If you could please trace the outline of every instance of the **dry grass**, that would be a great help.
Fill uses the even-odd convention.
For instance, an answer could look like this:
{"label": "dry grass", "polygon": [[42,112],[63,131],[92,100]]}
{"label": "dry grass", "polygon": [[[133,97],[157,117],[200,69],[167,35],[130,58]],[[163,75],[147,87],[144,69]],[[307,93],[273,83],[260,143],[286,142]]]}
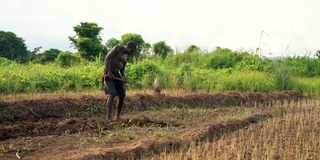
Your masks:
{"label": "dry grass", "polygon": [[[20,94],[4,95],[0,95],[0,101],[7,101],[26,100],[47,98],[51,97],[53,99],[55,99],[59,97],[65,97],[76,98],[80,97],[84,95],[97,96],[97,97],[104,96],[105,96],[103,91],[101,89],[101,91],[81,92],[66,92],[46,93],[34,93]],[[174,90],[161,90],[161,94],[164,94],[170,96],[179,95],[183,95],[188,94],[190,93],[183,90],[176,89]],[[130,96],[131,96],[138,93],[139,94],[149,94],[153,95],[154,94],[154,90],[149,89],[145,89],[143,90],[133,90],[127,91],[127,95]]]}
{"label": "dry grass", "polygon": [[150,159],[159,160],[182,160],[213,159],[222,159],[231,160],[235,159],[239,160],[248,159],[257,159],[255,160],[272,159],[304,160],[311,159],[320,159],[320,132],[319,128],[320,124],[320,100],[306,100],[300,102],[279,104],[275,107],[284,108],[286,112],[283,114],[258,123],[232,133],[223,136],[217,140],[212,142],[205,142],[197,145],[194,143],[184,149],[177,152],[163,153],[159,156],[153,157]]}

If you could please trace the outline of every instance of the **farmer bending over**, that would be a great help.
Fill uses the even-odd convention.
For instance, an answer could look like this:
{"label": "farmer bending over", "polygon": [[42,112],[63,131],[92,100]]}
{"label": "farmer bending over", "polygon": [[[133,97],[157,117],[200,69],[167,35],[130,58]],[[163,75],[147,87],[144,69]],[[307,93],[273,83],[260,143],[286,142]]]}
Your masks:
{"label": "farmer bending over", "polygon": [[112,106],[115,98],[117,95],[119,99],[117,105],[117,111],[116,115],[115,120],[120,120],[120,115],[123,105],[124,100],[126,95],[126,91],[124,83],[127,79],[125,75],[125,69],[129,54],[130,55],[132,55],[138,51],[138,47],[136,42],[132,41],[129,41],[126,45],[125,47],[121,46],[116,46],[110,51],[109,52],[105,58],[105,68],[103,74],[102,80],[104,87],[104,91],[106,95],[110,94],[109,95],[107,102],[107,117],[108,121],[111,121]]}

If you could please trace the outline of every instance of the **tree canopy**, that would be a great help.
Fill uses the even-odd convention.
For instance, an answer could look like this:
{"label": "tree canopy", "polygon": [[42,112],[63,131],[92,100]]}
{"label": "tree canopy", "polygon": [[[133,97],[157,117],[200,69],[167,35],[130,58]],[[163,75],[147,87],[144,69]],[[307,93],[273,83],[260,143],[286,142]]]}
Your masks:
{"label": "tree canopy", "polygon": [[155,55],[159,55],[163,57],[161,58],[167,58],[165,57],[169,54],[167,53],[173,52],[173,49],[164,42],[166,41],[161,41],[154,43],[152,47],[152,49]]}
{"label": "tree canopy", "polygon": [[191,53],[194,52],[199,52],[200,50],[200,48],[198,46],[194,45],[190,45],[190,47],[189,45],[186,51],[187,52]]}
{"label": "tree canopy", "polygon": [[17,36],[16,35],[16,34],[12,32],[0,31],[0,57],[4,57],[10,60],[12,60],[23,63],[28,61],[28,53],[27,48],[25,44],[25,40],[24,39]]}
{"label": "tree canopy", "polygon": [[58,56],[61,52],[60,50],[51,48],[51,49],[45,51],[41,54],[38,54],[40,55],[36,57],[34,61],[37,62],[44,63],[54,61]]}
{"label": "tree canopy", "polygon": [[119,39],[118,41],[116,38],[111,38],[109,39],[108,39],[105,45],[106,45],[106,49],[109,51],[110,50],[116,46],[120,45]]}
{"label": "tree canopy", "polygon": [[102,40],[100,36],[99,35],[101,31],[103,28],[98,26],[96,23],[85,22],[81,22],[80,25],[73,27],[75,32],[76,32],[76,36],[70,37],[69,35],[69,41],[70,39],[72,45],[80,52],[80,56],[85,59],[89,60],[93,60],[100,55],[104,48],[102,44]]}

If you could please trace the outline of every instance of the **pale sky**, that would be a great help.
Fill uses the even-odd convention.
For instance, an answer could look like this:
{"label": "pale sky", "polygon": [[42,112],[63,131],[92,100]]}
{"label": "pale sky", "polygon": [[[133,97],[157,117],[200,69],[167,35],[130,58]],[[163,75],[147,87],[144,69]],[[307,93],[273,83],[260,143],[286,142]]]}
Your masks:
{"label": "pale sky", "polygon": [[267,55],[270,51],[273,56],[301,55],[307,53],[315,53],[316,50],[320,50],[320,25],[319,0],[0,0],[0,30],[9,31],[24,39],[29,50],[41,46],[44,50],[52,48],[63,50],[72,50],[68,36],[74,36],[73,27],[83,22],[93,22],[104,28],[101,33],[103,44],[110,38],[121,39],[122,34],[129,33],[140,34],[145,42],[152,44],[162,40],[174,49],[183,50],[192,44],[206,50],[211,51],[217,46],[234,50],[242,50],[252,52],[260,45],[262,54]]}

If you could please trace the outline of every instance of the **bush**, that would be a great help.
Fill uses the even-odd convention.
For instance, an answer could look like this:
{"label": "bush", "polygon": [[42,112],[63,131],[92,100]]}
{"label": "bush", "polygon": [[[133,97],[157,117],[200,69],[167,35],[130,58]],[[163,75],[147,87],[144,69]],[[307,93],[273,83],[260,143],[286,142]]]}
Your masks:
{"label": "bush", "polygon": [[239,54],[235,52],[233,52],[229,49],[222,49],[218,47],[212,54],[209,58],[209,62],[207,66],[209,68],[214,69],[218,69],[231,68],[233,67],[239,62],[243,59],[243,55]]}
{"label": "bush", "polygon": [[138,82],[142,82],[145,84],[152,84],[155,78],[159,78],[158,79],[162,76],[162,72],[161,69],[152,61],[147,59],[143,61],[140,61],[137,63],[133,65],[130,64],[127,68],[126,71],[129,79]]}
{"label": "bush", "polygon": [[69,67],[75,64],[80,62],[80,57],[78,57],[74,55],[71,52],[67,51],[63,51],[65,52],[61,52],[57,58],[56,60],[59,66],[62,67]]}

